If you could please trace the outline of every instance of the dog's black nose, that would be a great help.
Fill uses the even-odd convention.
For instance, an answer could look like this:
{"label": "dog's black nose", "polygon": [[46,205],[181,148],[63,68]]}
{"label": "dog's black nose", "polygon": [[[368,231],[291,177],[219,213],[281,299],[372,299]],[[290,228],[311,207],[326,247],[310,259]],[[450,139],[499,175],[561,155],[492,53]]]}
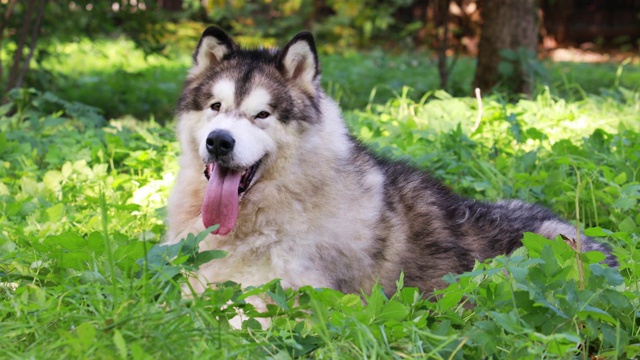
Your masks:
{"label": "dog's black nose", "polygon": [[218,156],[223,156],[228,154],[234,149],[235,141],[230,132],[225,130],[213,130],[208,136],[206,140],[206,146],[207,150],[211,155]]}

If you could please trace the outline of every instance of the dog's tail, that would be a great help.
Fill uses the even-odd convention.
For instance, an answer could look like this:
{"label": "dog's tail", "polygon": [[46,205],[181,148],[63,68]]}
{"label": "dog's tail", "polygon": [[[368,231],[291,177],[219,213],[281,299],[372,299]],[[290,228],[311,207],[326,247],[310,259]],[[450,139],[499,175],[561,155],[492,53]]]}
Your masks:
{"label": "dog's tail", "polygon": [[[605,244],[596,241],[580,232],[573,226],[559,219],[551,219],[543,222],[535,232],[549,239],[554,239],[559,235],[575,249],[584,252],[595,251],[599,251],[605,254],[606,258],[602,262],[612,267],[616,267],[619,265],[616,257],[611,252],[610,248]],[[580,244],[580,249],[577,249],[578,243]]]}

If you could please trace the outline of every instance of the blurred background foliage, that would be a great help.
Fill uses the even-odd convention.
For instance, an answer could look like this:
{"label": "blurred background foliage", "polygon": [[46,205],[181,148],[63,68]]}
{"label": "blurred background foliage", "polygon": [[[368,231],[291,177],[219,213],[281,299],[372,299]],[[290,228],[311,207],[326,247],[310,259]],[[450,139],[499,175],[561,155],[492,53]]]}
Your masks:
{"label": "blurred background foliage", "polygon": [[[0,30],[0,95],[4,104],[10,99],[6,96],[11,89],[32,87],[40,90],[71,93],[69,100],[87,100],[80,88],[91,89],[92,83],[115,82],[115,78],[147,79],[148,72],[160,66],[166,79],[173,77],[176,89],[167,91],[175,97],[190,52],[206,25],[215,24],[226,30],[247,46],[276,45],[302,29],[310,29],[317,38],[322,55],[352,56],[365,48],[364,61],[374,62],[373,66],[388,66],[394,61],[383,56],[389,54],[412,57],[405,65],[424,71],[423,67],[436,68],[439,81],[416,85],[417,97],[434,88],[441,88],[455,95],[472,95],[472,87],[479,86],[484,92],[496,87],[512,94],[530,93],[536,80],[546,81],[547,72],[539,61],[569,47],[575,49],[579,57],[599,57],[604,50],[608,55],[603,60],[630,58],[640,43],[640,0],[613,0],[606,2],[575,0],[526,0],[534,9],[523,14],[501,13],[499,19],[527,16],[533,21],[513,21],[514,25],[530,23],[526,32],[537,34],[537,45],[524,46],[522,36],[504,40],[512,45],[500,45],[500,39],[492,38],[486,43],[497,44],[499,52],[489,48],[485,54],[500,54],[488,60],[493,66],[486,68],[472,82],[476,56],[480,65],[486,56],[481,50],[483,27],[494,26],[499,34],[513,34],[507,23],[483,23],[482,19],[498,9],[515,9],[520,3],[516,0],[259,0],[0,0],[1,17]],[[101,41],[130,41],[133,45],[130,55],[131,61],[111,69],[110,78],[97,77],[89,73],[94,63],[68,64],[69,52],[84,51],[95,54],[95,61],[101,63],[101,58],[114,59],[108,47],[87,46]],[[149,107],[160,110],[150,114],[166,116],[171,113],[172,105],[155,102],[149,95]],[[101,107],[107,116],[120,116],[118,101]],[[349,101],[351,97],[330,80],[324,84]],[[145,66],[137,68],[138,56],[134,51],[142,51]],[[455,69],[460,59],[473,69]],[[110,98],[117,99],[128,91],[126,86]],[[367,94],[353,103],[360,106],[367,103]],[[460,70],[469,81],[448,81],[460,77]],[[322,61],[330,68],[340,68],[339,64]],[[162,57],[174,60],[172,64],[162,62]],[[76,74],[86,74],[79,84]],[[94,96],[89,103],[100,107]],[[150,112],[131,114],[144,117]],[[485,28],[485,37],[492,33]]]}

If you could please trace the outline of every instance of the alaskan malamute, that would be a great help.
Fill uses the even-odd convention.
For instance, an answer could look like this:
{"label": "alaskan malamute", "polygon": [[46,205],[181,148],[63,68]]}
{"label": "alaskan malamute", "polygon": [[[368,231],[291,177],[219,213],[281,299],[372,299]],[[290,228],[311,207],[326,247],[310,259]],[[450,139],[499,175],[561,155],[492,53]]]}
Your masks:
{"label": "alaskan malamute", "polygon": [[[211,27],[204,31],[193,56],[193,61],[179,102],[177,131],[181,145],[180,170],[169,204],[169,230],[166,243],[176,243],[190,233],[198,234],[214,224],[220,224],[201,244],[201,250],[220,249],[227,251],[229,256],[202,266],[192,284],[198,292],[215,283],[231,280],[246,286],[263,284],[280,277],[283,286],[296,288],[305,285],[333,288],[345,292],[368,291],[377,279],[390,294],[403,271],[405,286],[415,286],[427,293],[444,285],[443,275],[471,270],[475,259],[482,260],[510,252],[520,246],[523,232],[534,232],[551,239],[560,235],[576,239],[576,229],[543,207],[512,200],[489,204],[461,198],[422,171],[374,155],[349,134],[338,107],[321,89],[319,64],[313,36],[308,31],[297,34],[281,49],[242,49],[220,28]],[[581,235],[583,251],[599,250],[606,254],[606,264],[615,265],[616,261],[605,246]]]}

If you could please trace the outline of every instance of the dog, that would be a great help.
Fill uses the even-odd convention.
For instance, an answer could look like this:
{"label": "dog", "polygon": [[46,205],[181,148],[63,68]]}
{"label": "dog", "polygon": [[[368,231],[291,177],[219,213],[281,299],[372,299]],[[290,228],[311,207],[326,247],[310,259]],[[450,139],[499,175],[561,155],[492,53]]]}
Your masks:
{"label": "dog", "polygon": [[403,271],[405,286],[417,287],[427,294],[446,285],[442,276],[471,270],[475,262],[510,253],[520,246],[523,232],[533,232],[552,240],[560,235],[572,239],[580,237],[583,251],[600,251],[606,254],[605,264],[616,266],[616,260],[606,246],[578,233],[576,229],[544,207],[515,200],[486,203],[460,197],[426,173],[401,162],[395,162],[375,155],[349,133],[336,103],[321,89],[318,57],[314,38],[310,32],[299,32],[281,49],[242,49],[221,28],[209,27],[203,32],[193,56],[193,65],[188,73],[177,111],[177,134],[181,147],[180,168],[168,206],[168,231],[165,244],[177,243],[190,233],[197,234],[218,225],[200,244],[200,251],[216,249],[225,250],[229,255],[201,266],[191,283],[197,293],[228,279],[245,286],[259,286],[279,277],[283,287],[297,288],[306,285],[331,288],[347,293],[368,292],[378,280],[388,294],[393,294],[398,279]]}

